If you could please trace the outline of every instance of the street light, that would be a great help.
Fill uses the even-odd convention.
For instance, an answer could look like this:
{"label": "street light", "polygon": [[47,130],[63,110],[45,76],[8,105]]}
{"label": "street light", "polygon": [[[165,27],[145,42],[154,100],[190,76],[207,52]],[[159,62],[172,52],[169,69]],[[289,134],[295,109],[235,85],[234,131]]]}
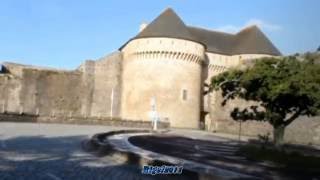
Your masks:
{"label": "street light", "polygon": [[151,99],[151,110],[150,115],[153,126],[153,130],[156,131],[157,129],[158,118],[158,114],[156,108],[156,99],[157,98],[153,97]]}

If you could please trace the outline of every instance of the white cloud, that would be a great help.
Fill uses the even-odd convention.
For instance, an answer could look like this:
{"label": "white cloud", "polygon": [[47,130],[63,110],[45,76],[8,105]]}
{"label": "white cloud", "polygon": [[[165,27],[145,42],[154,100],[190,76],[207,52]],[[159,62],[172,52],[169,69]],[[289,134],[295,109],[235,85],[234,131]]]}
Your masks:
{"label": "white cloud", "polygon": [[251,19],[244,25],[248,26],[252,25],[256,25],[268,31],[278,31],[282,29],[282,27],[280,25],[274,24],[267,22],[264,21],[259,19]]}
{"label": "white cloud", "polygon": [[274,32],[274,31],[278,31],[282,30],[282,27],[279,25],[267,22],[260,19],[253,18],[251,19],[250,19],[241,26],[231,25],[226,25],[216,28],[217,30],[225,32],[234,33],[235,33],[246,27],[253,25],[257,25],[260,28],[265,31]]}
{"label": "white cloud", "polygon": [[225,32],[234,33],[238,32],[242,27],[231,25],[224,25],[226,26],[222,26],[214,29],[216,29],[216,30]]}

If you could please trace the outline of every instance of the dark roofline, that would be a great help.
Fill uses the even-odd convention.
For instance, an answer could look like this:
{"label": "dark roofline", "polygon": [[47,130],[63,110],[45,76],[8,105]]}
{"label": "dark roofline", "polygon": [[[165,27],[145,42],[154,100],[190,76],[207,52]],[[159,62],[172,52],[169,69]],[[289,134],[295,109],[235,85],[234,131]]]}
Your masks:
{"label": "dark roofline", "polygon": [[[243,54],[248,54],[252,53],[253,54],[265,54],[277,56],[281,56],[282,54],[266,35],[265,35],[257,25],[253,25],[246,27],[238,32],[236,35],[237,38],[242,38],[243,34],[245,35],[249,35],[248,34],[252,36],[257,35],[257,41],[249,43],[251,44],[251,45],[259,42],[260,41],[264,42],[261,44],[255,44],[258,46],[266,46],[265,50],[264,48],[258,50],[254,50],[251,48],[249,48],[245,50],[241,50]],[[238,42],[235,42],[239,44],[246,42],[245,41],[240,39],[240,43],[237,39]],[[234,49],[239,48],[239,46],[235,46],[233,51],[237,51]],[[268,51],[267,53],[265,52],[259,52],[262,51]],[[251,52],[250,51],[257,51],[255,52]],[[240,49],[242,47],[240,44]],[[251,53],[248,53],[248,50],[249,52]]]}
{"label": "dark roofline", "polygon": [[247,26],[240,30],[236,33],[234,34],[237,35],[244,32],[249,31],[254,28],[261,29],[256,25],[255,24]]}
{"label": "dark roofline", "polygon": [[[278,56],[282,55],[281,53],[261,30],[255,25],[250,26],[246,27],[235,34],[219,31],[202,28],[201,27],[187,26],[171,8],[168,8],[164,11],[156,18],[150,23],[149,23],[145,29],[140,32],[134,37],[130,39],[118,49],[121,51],[130,41],[137,39],[148,38],[170,38],[186,40],[194,42],[201,44],[205,47],[206,52],[215,53],[225,55],[255,54],[273,55]],[[243,33],[252,33],[248,35],[252,41],[245,41],[247,46],[241,47],[241,40]],[[180,30],[172,29],[175,25]],[[164,24],[167,26],[158,26]]]}
{"label": "dark roofline", "polygon": [[[218,33],[226,35],[235,36],[235,34],[234,33],[230,33],[217,30],[202,28],[204,27],[200,27],[189,25],[186,27],[191,28],[192,28],[205,31],[209,32]],[[240,29],[239,33],[241,31]]]}

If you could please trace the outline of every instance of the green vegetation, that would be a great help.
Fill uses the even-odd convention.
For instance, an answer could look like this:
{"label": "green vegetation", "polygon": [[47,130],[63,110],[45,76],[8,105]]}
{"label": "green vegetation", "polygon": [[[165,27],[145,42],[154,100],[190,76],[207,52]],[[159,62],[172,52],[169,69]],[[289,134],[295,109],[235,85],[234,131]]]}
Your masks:
{"label": "green vegetation", "polygon": [[230,115],[234,120],[243,121],[252,120],[269,122],[274,127],[273,135],[275,145],[280,146],[283,142],[285,128],[300,116],[305,115],[310,116],[314,116],[318,114],[320,109],[320,64],[316,62],[312,55],[296,57],[294,56],[278,58],[263,58],[258,60],[249,68],[242,70],[236,69],[228,71],[212,78],[210,86],[211,90],[221,90],[224,99],[221,105],[225,105],[230,100],[237,98],[246,100],[255,101],[256,105],[249,106],[243,109],[238,108],[234,108]]}

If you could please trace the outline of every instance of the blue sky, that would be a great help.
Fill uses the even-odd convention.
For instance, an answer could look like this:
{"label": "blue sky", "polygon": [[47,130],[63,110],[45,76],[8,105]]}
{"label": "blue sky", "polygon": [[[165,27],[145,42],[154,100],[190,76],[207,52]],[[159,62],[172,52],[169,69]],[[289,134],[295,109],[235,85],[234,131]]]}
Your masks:
{"label": "blue sky", "polygon": [[156,1],[144,0],[138,1],[102,0],[3,0],[0,3],[0,61],[9,61],[18,63],[69,69],[75,68],[86,59],[96,59],[116,50],[124,43],[138,32],[139,26],[142,22],[150,22],[162,12],[167,7],[173,8],[186,24],[191,25],[231,32],[235,32],[248,25],[258,24],[271,40],[279,49],[285,55],[297,52],[314,51],[320,44],[320,17],[319,12],[320,0],[259,0],[255,1],[251,0],[236,1],[232,0],[217,1],[185,0],[162,0]]}

